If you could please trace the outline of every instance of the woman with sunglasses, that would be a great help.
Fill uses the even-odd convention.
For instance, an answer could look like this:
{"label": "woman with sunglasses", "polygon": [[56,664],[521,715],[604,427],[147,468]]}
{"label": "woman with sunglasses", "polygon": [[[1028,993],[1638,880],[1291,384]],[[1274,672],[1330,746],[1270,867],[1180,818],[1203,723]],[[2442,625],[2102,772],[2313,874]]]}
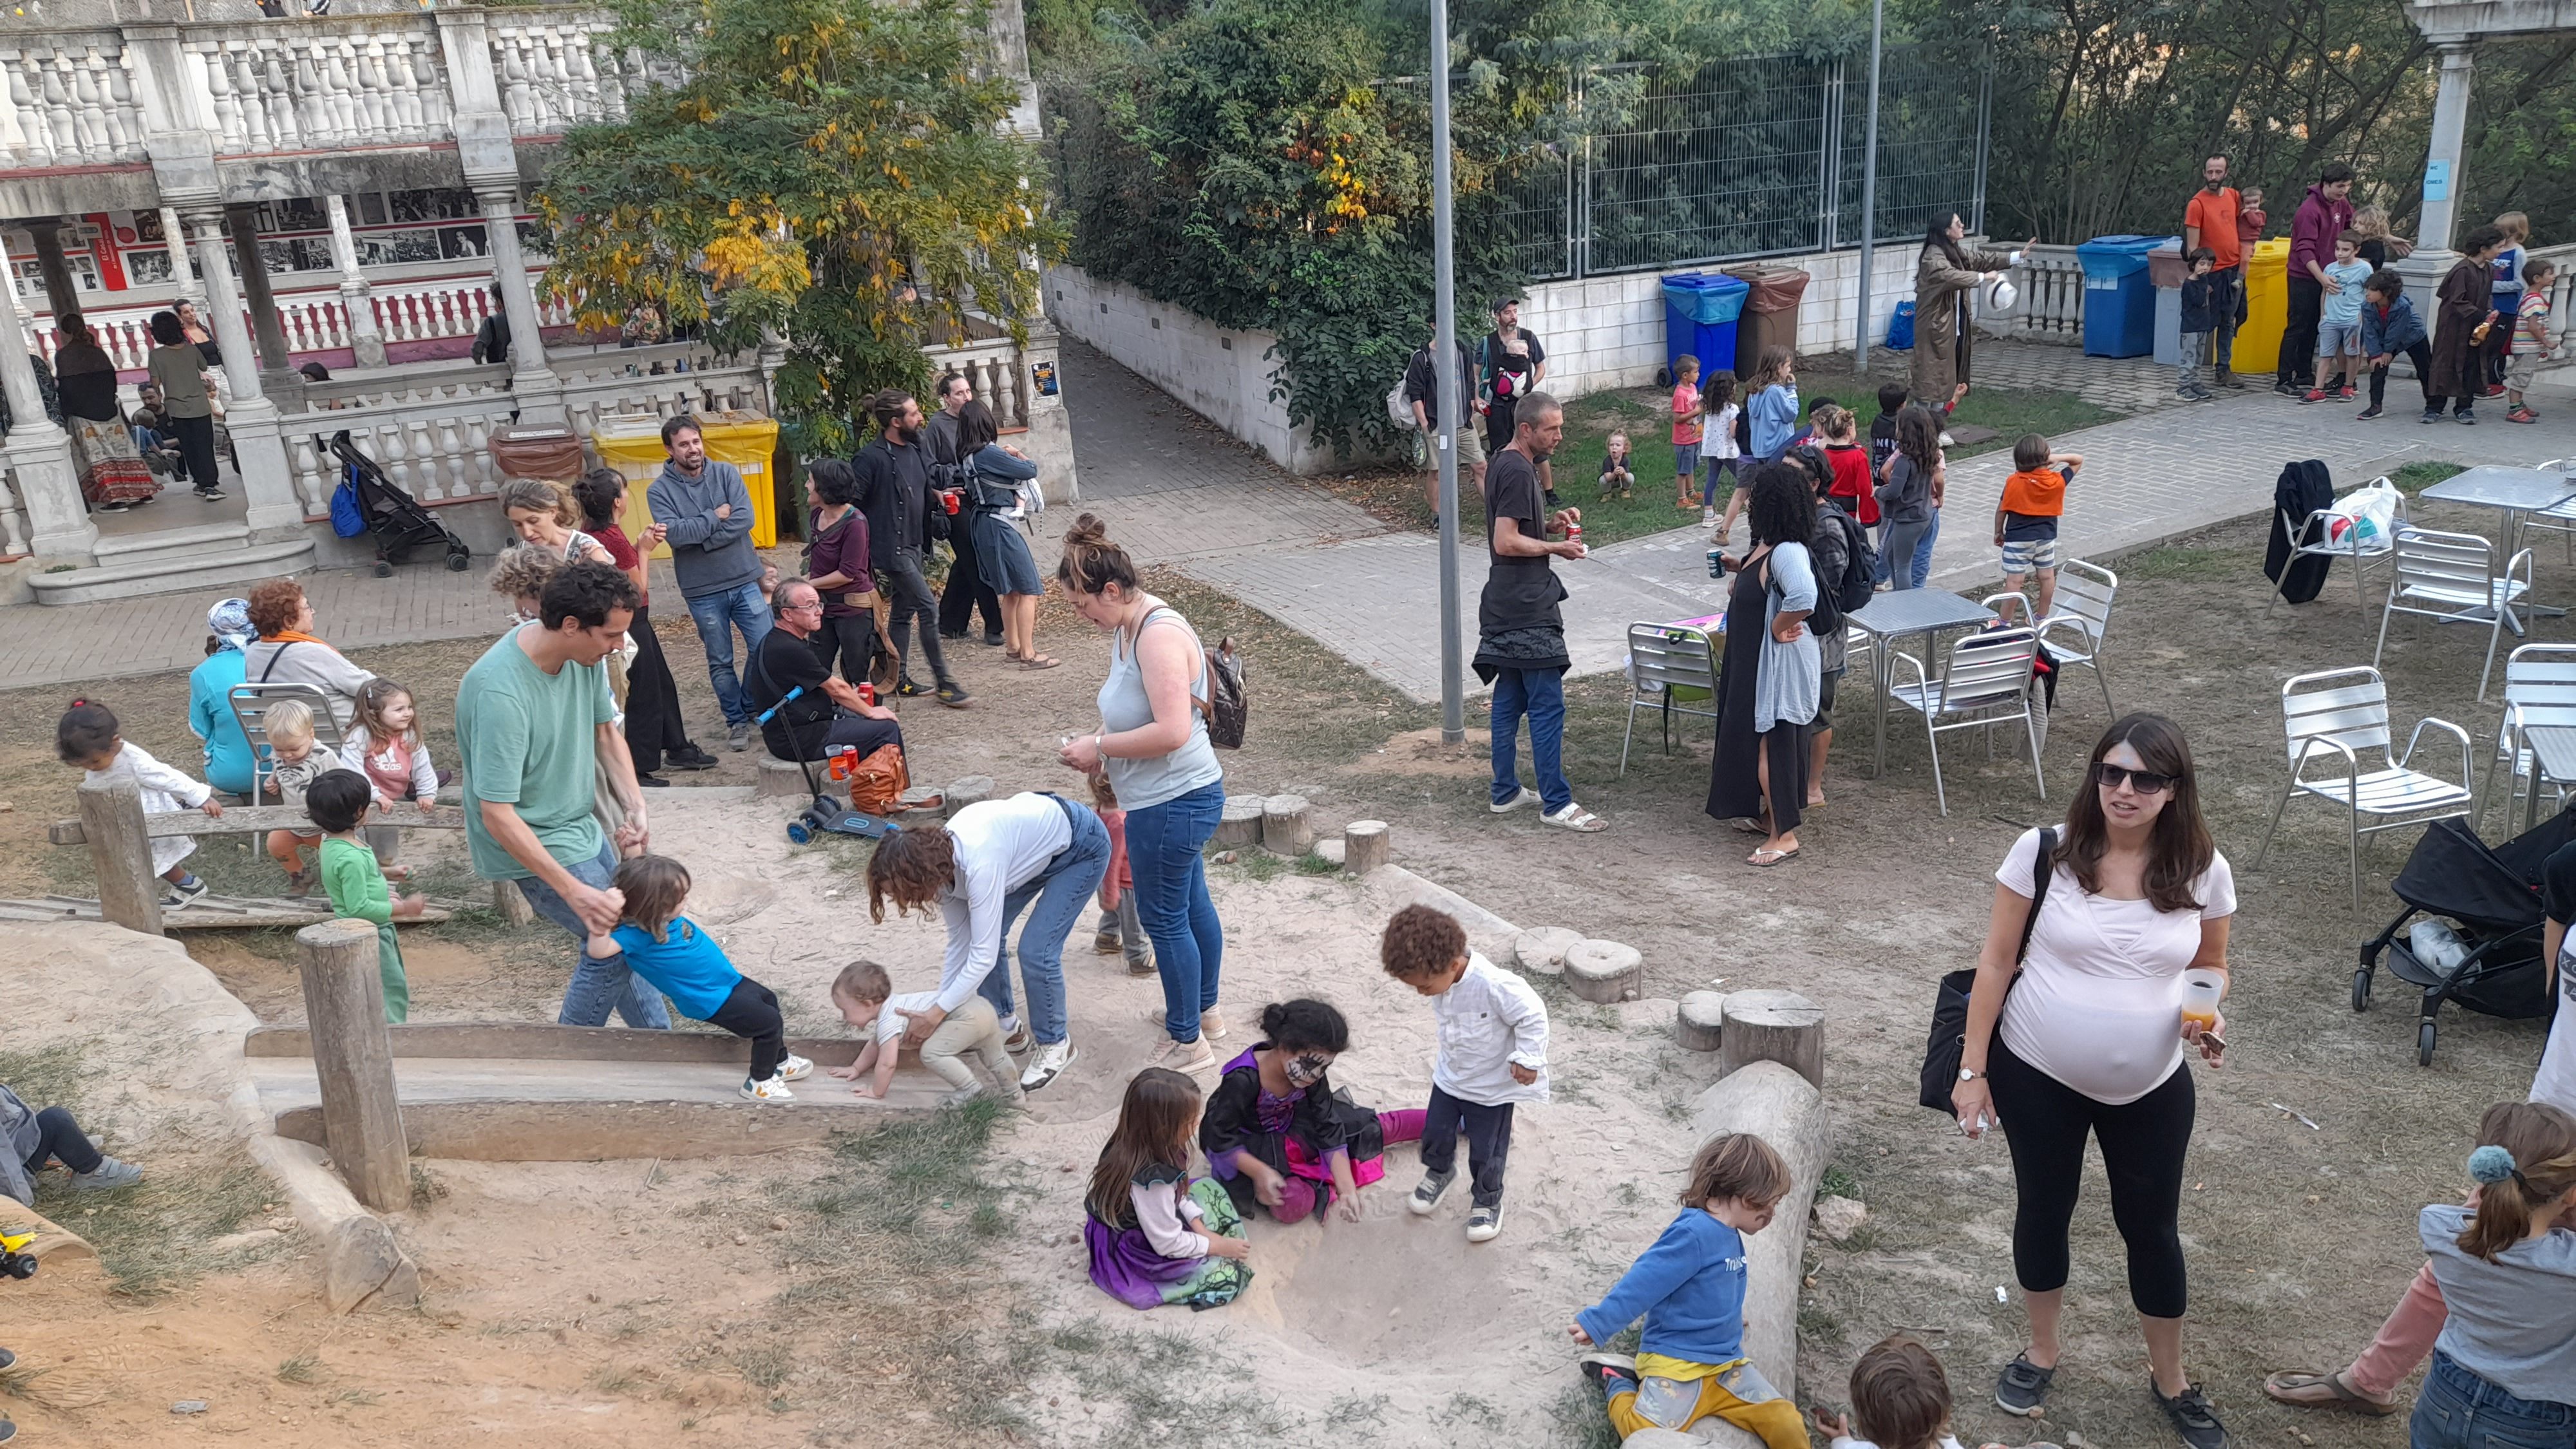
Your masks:
{"label": "woman with sunglasses", "polygon": [[[2228,1436],[2201,1391],[2186,1378],[2181,1354],[2187,1280],[2177,1224],[2184,1167],[2196,1110],[2186,1045],[2216,1066],[2224,1049],[2224,1015],[2207,1029],[2182,1017],[2183,972],[2196,967],[2225,974],[2229,924],[2236,905],[2230,868],[2202,821],[2189,749],[2179,726],[2163,716],[2138,712],[2116,721],[2097,743],[2049,863],[2038,865],[2039,830],[2023,833],[1998,871],[1988,933],[1976,968],[1954,1105],[1963,1133],[1980,1138],[1988,1125],[2004,1126],[2018,1190],[2013,1249],[2031,1327],[2030,1346],[2002,1371],[1995,1402],[2017,1416],[2039,1415],[2061,1354],[2060,1318],[2069,1268],[2069,1225],[2079,1191],[2087,1136],[2099,1139],[2151,1368],[2151,1393],[2190,1449],[2221,1449]],[[2043,902],[2032,918],[2037,868],[2051,871]]]}
{"label": "woman with sunglasses", "polygon": [[1388,1144],[1419,1140],[1427,1115],[1421,1108],[1374,1112],[1336,1095],[1327,1075],[1331,1064],[1349,1046],[1347,1022],[1337,1009],[1321,1000],[1302,998],[1264,1006],[1258,1023],[1263,1039],[1225,1064],[1202,1113],[1199,1138],[1213,1174],[1247,1218],[1259,1202],[1282,1224],[1317,1217],[1338,1200],[1346,1221],[1360,1220],[1359,1189],[1384,1177],[1382,1154]]}

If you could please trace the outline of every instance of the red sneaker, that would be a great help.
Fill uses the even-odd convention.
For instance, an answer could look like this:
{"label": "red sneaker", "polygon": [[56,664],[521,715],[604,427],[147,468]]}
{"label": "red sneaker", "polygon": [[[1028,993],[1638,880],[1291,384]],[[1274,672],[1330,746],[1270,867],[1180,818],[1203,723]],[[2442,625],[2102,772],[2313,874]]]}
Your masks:
{"label": "red sneaker", "polygon": [[2510,411],[2506,416],[2506,421],[2513,423],[2531,424],[2537,421],[2536,415],[2527,406]]}
{"label": "red sneaker", "polygon": [[2314,403],[2327,400],[2330,395],[2327,391],[2320,387],[2311,389],[2302,396],[2302,401],[2306,403]]}
{"label": "red sneaker", "polygon": [[2491,384],[2484,388],[2481,395],[2485,397],[2495,397],[2502,396],[2506,390],[2501,384]]}
{"label": "red sneaker", "polygon": [[2356,395],[2355,387],[2349,385],[2344,385],[2339,390],[2339,398],[2344,401],[2352,401]]}

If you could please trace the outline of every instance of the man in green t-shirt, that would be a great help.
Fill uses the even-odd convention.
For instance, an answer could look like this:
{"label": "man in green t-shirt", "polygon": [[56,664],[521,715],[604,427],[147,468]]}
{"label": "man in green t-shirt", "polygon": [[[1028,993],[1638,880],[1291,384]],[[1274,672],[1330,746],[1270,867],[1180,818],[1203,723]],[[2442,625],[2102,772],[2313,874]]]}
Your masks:
{"label": "man in green t-shirt", "polygon": [[[580,948],[588,936],[615,928],[620,901],[608,886],[620,857],[647,849],[646,812],[626,745],[612,722],[616,712],[602,661],[620,645],[640,598],[630,579],[611,565],[581,561],[555,572],[540,595],[538,618],[498,640],[460,681],[455,715],[468,842],[477,875],[516,882],[534,911],[573,934],[575,969],[558,1020],[567,1025],[604,1025],[612,1009],[630,1026],[668,1030],[671,1018],[660,994],[636,981],[622,964],[593,960]],[[626,821],[613,840],[603,835],[594,813],[601,761]]]}

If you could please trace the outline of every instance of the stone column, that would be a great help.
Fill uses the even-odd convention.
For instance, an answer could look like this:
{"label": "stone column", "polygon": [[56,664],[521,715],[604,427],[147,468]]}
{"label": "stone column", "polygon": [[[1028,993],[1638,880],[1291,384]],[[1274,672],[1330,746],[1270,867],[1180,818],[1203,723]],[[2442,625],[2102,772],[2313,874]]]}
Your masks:
{"label": "stone column", "polygon": [[339,271],[339,289],[349,321],[357,365],[364,367],[386,366],[386,350],[372,305],[371,288],[359,264],[345,201],[339,194],[324,197],[330,227],[334,262]]}
{"label": "stone column", "polygon": [[225,207],[224,220],[232,241],[244,301],[248,308],[258,352],[262,389],[282,406],[300,408],[301,383],[281,321],[259,243],[255,210],[246,206]]}
{"label": "stone column", "polygon": [[173,283],[178,287],[181,298],[196,305],[202,315],[206,308],[205,290],[194,268],[185,230],[178,211],[175,207],[165,206],[159,209],[166,246],[170,259]]}
{"label": "stone column", "polygon": [[[236,453],[247,504],[247,521],[254,534],[280,535],[303,528],[305,512],[298,501],[281,434],[278,406],[264,392],[260,367],[254,366],[252,343],[242,319],[242,307],[225,254],[226,214],[218,207],[191,210],[186,217],[196,249],[197,267],[209,293],[209,318],[224,358],[232,392],[224,420]],[[261,274],[254,245],[241,268],[244,278]]]}
{"label": "stone column", "polygon": [[5,303],[7,326],[0,329],[0,388],[5,388],[13,424],[5,440],[6,461],[16,474],[21,505],[27,517],[30,550],[40,556],[63,558],[82,564],[92,563],[97,534],[87,517],[66,433],[46,416],[30,354],[34,343],[31,319],[19,302],[14,278],[0,271],[0,303]]}
{"label": "stone column", "polygon": [[81,310],[78,285],[66,261],[60,237],[61,218],[45,217],[27,220],[51,315],[58,323],[64,315]]}
{"label": "stone column", "polygon": [[511,337],[512,390],[523,423],[558,424],[564,421],[561,384],[547,363],[536,299],[528,278],[516,230],[517,197],[515,187],[496,187],[478,184],[474,189],[486,226],[489,250]]}
{"label": "stone column", "polygon": [[2458,202],[2463,193],[2464,135],[2473,68],[2473,47],[2466,43],[2448,42],[2441,44],[2437,92],[2430,131],[2425,194],[2422,202],[2417,253],[2449,252],[2454,239]]}

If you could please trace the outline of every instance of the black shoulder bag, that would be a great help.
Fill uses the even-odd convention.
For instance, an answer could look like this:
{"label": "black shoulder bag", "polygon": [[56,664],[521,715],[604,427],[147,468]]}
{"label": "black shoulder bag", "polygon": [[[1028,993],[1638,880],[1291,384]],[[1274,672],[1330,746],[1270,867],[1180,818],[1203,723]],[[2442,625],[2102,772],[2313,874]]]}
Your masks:
{"label": "black shoulder bag", "polygon": [[[1922,1106],[1954,1117],[1953,1092],[1960,1078],[1970,998],[1977,971],[1973,968],[1947,973],[1940,981],[1921,1074],[1919,1100]],[[2016,979],[2054,873],[2053,857],[2059,837],[2054,827],[2042,827],[2038,836],[2031,904],[2016,952]]]}

